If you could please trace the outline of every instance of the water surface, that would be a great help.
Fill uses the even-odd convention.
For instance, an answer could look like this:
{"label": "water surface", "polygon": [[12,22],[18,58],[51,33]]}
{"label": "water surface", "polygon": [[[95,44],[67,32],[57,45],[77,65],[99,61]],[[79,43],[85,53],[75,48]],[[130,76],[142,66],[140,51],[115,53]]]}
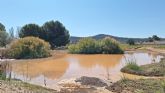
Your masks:
{"label": "water surface", "polygon": [[[41,59],[35,60],[30,60],[13,62],[12,65],[12,78],[16,78],[30,83],[39,85],[44,86],[46,85],[47,87],[54,88],[54,87],[57,83],[59,81],[63,79],[67,79],[76,77],[85,76],[98,77],[104,79],[109,79],[113,81],[116,81],[120,79],[123,75],[120,71],[121,68],[127,63],[126,60],[136,60],[137,64],[141,65],[148,64],[154,62],[159,62],[162,57],[162,56],[152,53],[135,52],[131,53],[127,53],[123,55],[106,55],[102,54],[92,55],[87,55],[67,54],[58,54],[61,56],[48,59],[44,59],[40,60]],[[131,78],[137,78],[138,76],[133,75],[125,74],[126,77]]]}

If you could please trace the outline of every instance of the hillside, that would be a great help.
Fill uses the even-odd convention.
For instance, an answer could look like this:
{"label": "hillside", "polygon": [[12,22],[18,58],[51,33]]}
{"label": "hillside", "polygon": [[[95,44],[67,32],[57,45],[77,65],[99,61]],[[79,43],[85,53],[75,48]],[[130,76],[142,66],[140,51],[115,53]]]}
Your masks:
{"label": "hillside", "polygon": [[[146,38],[134,38],[120,37],[115,36],[104,34],[100,34],[93,36],[89,36],[89,37],[97,40],[102,39],[106,37],[111,37],[117,40],[122,43],[125,43],[129,40],[127,39],[132,39],[136,42],[146,41],[148,39]],[[85,38],[84,37],[80,37],[72,36],[70,38],[71,43],[75,43],[81,39],[81,38]]]}

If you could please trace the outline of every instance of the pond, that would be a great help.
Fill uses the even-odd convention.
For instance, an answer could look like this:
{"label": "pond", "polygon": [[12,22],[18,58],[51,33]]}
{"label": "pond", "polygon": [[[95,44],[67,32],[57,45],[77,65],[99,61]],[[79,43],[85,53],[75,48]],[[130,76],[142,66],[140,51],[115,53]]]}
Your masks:
{"label": "pond", "polygon": [[138,52],[129,52],[131,53],[126,53],[122,55],[106,55],[102,54],[90,55],[67,54],[61,54],[59,53],[60,56],[46,59],[29,60],[23,61],[12,62],[12,75],[11,73],[12,78],[20,79],[26,82],[43,86],[45,85],[50,88],[55,88],[55,87],[60,80],[78,77],[83,76],[98,77],[104,79],[109,79],[113,81],[115,81],[120,80],[123,76],[130,78],[135,78],[139,77],[137,76],[126,74],[121,73],[120,70],[127,62],[126,60],[136,60],[137,64],[141,65],[148,64],[154,62],[159,62],[162,57],[162,56],[159,55],[154,53]]}

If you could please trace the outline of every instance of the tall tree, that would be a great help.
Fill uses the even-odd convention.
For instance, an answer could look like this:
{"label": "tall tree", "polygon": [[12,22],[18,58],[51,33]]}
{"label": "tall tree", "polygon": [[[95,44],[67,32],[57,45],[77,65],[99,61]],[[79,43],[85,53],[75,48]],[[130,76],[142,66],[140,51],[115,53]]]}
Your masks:
{"label": "tall tree", "polygon": [[151,37],[149,37],[148,40],[149,42],[153,42],[153,38]]}
{"label": "tall tree", "polygon": [[24,38],[22,37],[31,36],[38,37],[45,40],[46,41],[50,43],[52,49],[53,48],[60,46],[64,46],[69,43],[69,36],[70,38],[69,32],[63,25],[63,24],[58,21],[49,21],[47,22],[41,27],[37,26],[39,25],[33,24],[28,24],[22,27],[19,33],[19,37]]}
{"label": "tall tree", "polygon": [[17,27],[15,34],[15,38],[19,38],[19,34],[21,33],[21,27]]}
{"label": "tall tree", "polygon": [[9,36],[12,41],[15,37],[14,34],[14,28],[12,26],[9,30]]}
{"label": "tall tree", "polygon": [[22,27],[19,33],[19,37],[24,38],[22,37],[30,36],[39,37],[39,33],[41,29],[40,28],[37,24],[26,24],[26,25]]}
{"label": "tall tree", "polygon": [[6,46],[9,42],[10,41],[8,36],[8,32],[7,34],[5,27],[1,22],[0,25],[0,47],[6,47]]}
{"label": "tall tree", "polygon": [[63,24],[58,21],[48,21],[50,22],[46,22],[42,27],[42,29],[47,35],[45,38],[45,40],[49,42],[50,43],[52,48],[54,48],[58,46],[64,46],[69,43],[69,36],[70,38],[69,32],[63,25]]}
{"label": "tall tree", "polygon": [[154,35],[152,36],[153,40],[158,41],[160,40],[160,37],[156,36],[158,35]]}
{"label": "tall tree", "polygon": [[6,31],[5,27],[1,22],[0,25],[0,31]]}
{"label": "tall tree", "polygon": [[6,47],[6,46],[9,42],[10,41],[8,35],[9,34],[4,31],[0,31],[0,46],[2,47]]}

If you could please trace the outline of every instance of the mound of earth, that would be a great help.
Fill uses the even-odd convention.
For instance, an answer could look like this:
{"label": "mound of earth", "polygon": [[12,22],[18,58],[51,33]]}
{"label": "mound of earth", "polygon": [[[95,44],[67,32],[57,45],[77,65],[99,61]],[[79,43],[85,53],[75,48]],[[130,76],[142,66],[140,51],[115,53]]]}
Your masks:
{"label": "mound of earth", "polygon": [[94,86],[99,87],[103,87],[108,86],[107,82],[104,81],[98,78],[94,77],[89,77],[83,76],[81,77],[76,79],[76,80],[74,81],[79,82],[83,85]]}
{"label": "mound of earth", "polygon": [[134,80],[124,79],[119,81],[118,81],[113,84],[112,85],[107,87],[106,89],[115,93],[165,93],[165,86],[164,88],[165,84],[165,80],[161,79],[144,79]]}
{"label": "mound of earth", "polygon": [[83,76],[79,78],[75,78],[63,80],[59,82],[58,81],[59,91],[61,93],[113,93],[108,90],[104,88],[108,87],[111,83],[112,82],[107,81],[94,77],[89,77]]}

